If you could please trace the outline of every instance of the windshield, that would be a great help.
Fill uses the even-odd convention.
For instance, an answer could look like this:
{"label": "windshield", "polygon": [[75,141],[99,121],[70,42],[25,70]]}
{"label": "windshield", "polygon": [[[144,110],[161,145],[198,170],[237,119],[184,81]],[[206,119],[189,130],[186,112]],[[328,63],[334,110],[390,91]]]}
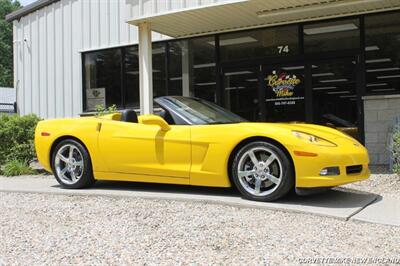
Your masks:
{"label": "windshield", "polygon": [[203,100],[195,98],[189,98],[181,96],[175,96],[173,97],[167,97],[166,99],[171,108],[179,115],[181,116],[191,124],[199,125],[202,124],[218,124],[237,123],[246,121],[246,120],[235,114],[210,102]]}
{"label": "windshield", "polygon": [[348,121],[338,117],[333,114],[325,114],[321,116],[324,118],[325,118],[328,123],[332,123],[334,126],[345,127],[355,127],[355,125]]}

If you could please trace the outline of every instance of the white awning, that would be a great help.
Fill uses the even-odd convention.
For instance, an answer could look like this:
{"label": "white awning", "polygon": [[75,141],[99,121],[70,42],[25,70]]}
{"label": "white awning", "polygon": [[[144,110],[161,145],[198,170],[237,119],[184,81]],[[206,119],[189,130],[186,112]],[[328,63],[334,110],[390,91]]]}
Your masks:
{"label": "white awning", "polygon": [[289,1],[265,0],[234,0],[225,2],[193,8],[182,9],[164,13],[133,18],[126,21],[130,24],[135,25],[145,22],[150,23],[153,31],[176,38],[203,35],[214,33],[284,24],[297,22],[317,20],[327,18],[341,17],[359,14],[369,13],[400,9],[400,0],[293,0]]}

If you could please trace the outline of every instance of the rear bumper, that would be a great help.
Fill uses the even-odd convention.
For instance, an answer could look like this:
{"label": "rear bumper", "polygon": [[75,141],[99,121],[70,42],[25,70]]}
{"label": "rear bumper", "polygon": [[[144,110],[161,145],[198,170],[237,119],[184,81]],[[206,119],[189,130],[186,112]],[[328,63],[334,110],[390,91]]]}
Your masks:
{"label": "rear bumper", "polygon": [[[303,157],[294,155],[293,154],[296,174],[296,188],[307,188],[332,187],[354,182],[361,181],[369,178],[370,174],[369,166],[369,160],[367,151],[363,146],[348,150],[337,148],[326,148],[315,151],[319,156],[313,157]],[[340,174],[327,176],[320,175],[320,171],[327,167],[339,167]],[[358,166],[361,165],[362,167],[361,171],[354,173],[348,173],[345,167],[354,166]]]}

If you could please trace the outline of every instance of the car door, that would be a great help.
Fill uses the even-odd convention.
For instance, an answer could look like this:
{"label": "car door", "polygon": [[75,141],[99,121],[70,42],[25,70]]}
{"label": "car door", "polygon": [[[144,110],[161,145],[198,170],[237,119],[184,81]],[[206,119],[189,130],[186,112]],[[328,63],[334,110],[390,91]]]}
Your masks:
{"label": "car door", "polygon": [[180,125],[172,125],[168,131],[162,131],[160,127],[156,125],[146,125],[139,123],[134,123],[109,120],[111,121],[103,121],[99,136],[99,149],[110,172],[121,173],[126,173],[172,177],[189,178],[191,161],[190,126]]}

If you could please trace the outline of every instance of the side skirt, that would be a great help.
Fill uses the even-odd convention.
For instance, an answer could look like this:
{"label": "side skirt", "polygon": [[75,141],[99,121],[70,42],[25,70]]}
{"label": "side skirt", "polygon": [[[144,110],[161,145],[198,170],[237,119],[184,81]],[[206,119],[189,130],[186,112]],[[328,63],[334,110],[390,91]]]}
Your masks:
{"label": "side skirt", "polygon": [[129,174],[123,173],[101,172],[94,172],[94,176],[96,180],[122,181],[142,182],[153,183],[175,184],[186,185],[190,185],[189,178],[168,177],[148,175]]}

